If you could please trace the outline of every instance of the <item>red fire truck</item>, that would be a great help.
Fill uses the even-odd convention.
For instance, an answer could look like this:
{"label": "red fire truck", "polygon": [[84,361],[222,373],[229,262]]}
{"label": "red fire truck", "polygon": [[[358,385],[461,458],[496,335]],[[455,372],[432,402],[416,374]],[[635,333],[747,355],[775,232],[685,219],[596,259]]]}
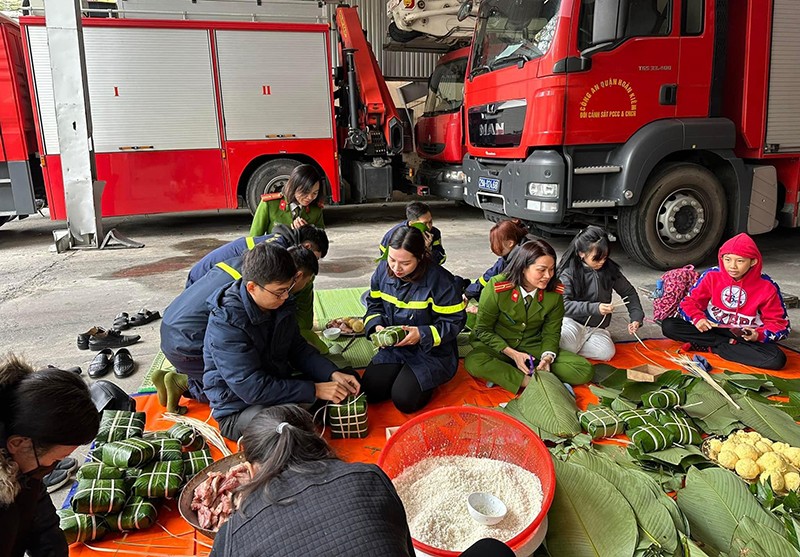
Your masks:
{"label": "red fire truck", "polygon": [[727,235],[742,231],[757,234],[772,230],[777,224],[798,227],[800,184],[800,69],[795,60],[800,53],[800,14],[791,0],[485,0],[480,7],[465,90],[468,125],[468,153],[464,161],[467,203],[483,209],[488,218],[517,217],[546,233],[572,233],[585,223],[597,223],[615,233],[628,253],[642,263],[661,269],[704,261]]}
{"label": "red fire truck", "polygon": [[[168,19],[146,19],[127,13],[83,19],[85,55],[98,179],[107,181],[102,200],[102,216],[110,216],[232,208],[244,204],[254,211],[263,193],[280,190],[295,165],[312,163],[324,174],[333,203],[387,198],[392,192],[392,162],[403,150],[403,126],[360,24],[355,8],[341,7],[336,10],[341,66],[332,72],[330,26],[325,17],[315,21],[237,21],[235,15],[220,21]],[[52,219],[66,219],[66,213],[45,18],[31,16],[20,18],[21,28],[9,19],[0,19],[0,155],[0,220],[35,212],[37,199],[46,199]],[[339,173],[346,178],[350,190],[344,193]],[[293,2],[317,8],[317,3]]]}
{"label": "red fire truck", "polygon": [[417,153],[423,160],[417,171],[416,182],[431,194],[453,200],[463,200],[465,176],[462,170],[462,163],[466,150],[464,134],[463,89],[470,48],[462,48],[447,53],[440,58],[429,80],[428,92],[423,113],[418,119],[415,129]]}

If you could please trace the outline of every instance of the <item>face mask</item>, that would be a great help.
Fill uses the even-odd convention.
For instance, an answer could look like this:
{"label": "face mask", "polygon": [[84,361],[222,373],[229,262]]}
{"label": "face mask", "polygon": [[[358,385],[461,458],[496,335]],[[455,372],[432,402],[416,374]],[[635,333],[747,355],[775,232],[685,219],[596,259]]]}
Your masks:
{"label": "face mask", "polygon": [[36,460],[37,467],[26,474],[28,477],[39,480],[43,479],[43,478],[54,470],[58,464],[58,460],[49,466],[44,466],[39,462],[38,455],[36,449],[35,443],[31,439],[31,444],[34,456]]}

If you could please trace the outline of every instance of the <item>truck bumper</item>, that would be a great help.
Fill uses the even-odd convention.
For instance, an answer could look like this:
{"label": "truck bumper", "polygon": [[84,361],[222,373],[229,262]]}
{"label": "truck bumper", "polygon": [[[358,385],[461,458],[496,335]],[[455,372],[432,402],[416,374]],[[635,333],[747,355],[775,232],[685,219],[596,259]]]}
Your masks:
{"label": "truck bumper", "polygon": [[[526,221],[555,224],[563,221],[568,196],[565,165],[564,159],[558,152],[551,150],[536,150],[526,160],[491,160],[474,158],[469,155],[464,157],[463,168],[467,178],[464,199],[469,205],[491,212]],[[480,178],[499,180],[499,186],[495,192],[485,186],[479,187]]]}
{"label": "truck bumper", "polygon": [[423,161],[417,172],[416,181],[417,185],[427,189],[428,194],[447,199],[458,201],[462,201],[464,197],[465,178],[460,164],[448,164],[429,161]]}

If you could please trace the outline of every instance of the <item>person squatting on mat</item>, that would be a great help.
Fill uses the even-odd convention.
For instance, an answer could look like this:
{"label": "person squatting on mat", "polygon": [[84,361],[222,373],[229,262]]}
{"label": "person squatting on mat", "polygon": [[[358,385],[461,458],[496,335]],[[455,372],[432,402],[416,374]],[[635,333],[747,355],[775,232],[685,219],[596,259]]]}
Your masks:
{"label": "person squatting on mat", "polygon": [[255,237],[273,232],[277,224],[282,224],[291,228],[299,228],[305,225],[310,224],[320,228],[324,228],[323,211],[324,190],[321,185],[321,176],[315,167],[309,164],[302,164],[293,169],[286,184],[281,192],[263,194],[254,215],[249,235]]}
{"label": "person squatting on mat", "polygon": [[[330,446],[317,432],[310,414],[296,405],[284,405],[264,409],[254,416],[243,432],[242,445],[246,459],[254,466],[254,480],[241,489],[243,500],[240,507],[220,529],[216,536],[210,557],[253,557],[279,554],[283,557],[303,557],[315,555],[335,555],[339,557],[360,557],[367,555],[386,557],[413,557],[415,553],[404,507],[391,481],[378,466],[364,463],[346,463],[338,459]],[[481,540],[463,553],[461,557],[513,557],[514,553],[502,542],[495,540]]]}
{"label": "person squatting on mat", "polygon": [[338,403],[351,394],[358,394],[360,386],[355,372],[343,372],[305,341],[300,333],[292,304],[286,302],[297,281],[297,269],[291,256],[284,248],[271,244],[260,244],[244,256],[242,278],[216,292],[209,299],[210,314],[204,340],[203,357],[205,364],[203,379],[205,393],[222,434],[229,439],[237,440],[249,421],[264,407],[290,403],[311,403],[322,400]]}
{"label": "person squatting on mat", "polygon": [[565,252],[558,266],[557,275],[564,289],[565,316],[562,323],[560,348],[594,360],[608,361],[616,354],[615,345],[607,328],[610,324],[615,307],[612,303],[612,294],[615,290],[625,302],[630,319],[627,332],[633,336],[644,321],[644,312],[636,289],[623,274],[619,265],[610,258],[610,242],[607,232],[596,226],[589,226],[577,234]]}
{"label": "person squatting on mat", "polygon": [[423,235],[418,229],[408,226],[397,228],[388,242],[386,260],[380,262],[372,276],[369,294],[366,300],[365,332],[367,336],[390,326],[401,326],[406,332],[406,337],[393,346],[380,349],[367,367],[362,378],[362,386],[370,403],[391,399],[400,412],[411,413],[421,409],[430,401],[435,388],[455,377],[458,364],[457,336],[467,321],[461,292],[454,283],[454,277],[447,270],[431,261]]}
{"label": "person squatting on mat", "polygon": [[592,365],[584,358],[568,351],[559,349],[560,335],[564,313],[563,288],[555,276],[556,254],[552,247],[542,240],[532,240],[519,246],[504,272],[490,280],[481,295],[475,328],[470,339],[473,350],[466,356],[465,367],[470,374],[497,384],[514,393],[528,384],[533,373],[543,371],[551,371],[562,381],[575,386],[590,381],[593,375]]}
{"label": "person squatting on mat", "polygon": [[41,480],[53,470],[60,460],[67,457],[79,446],[91,442],[98,433],[100,418],[86,385],[76,373],[53,368],[45,368],[37,371],[14,356],[8,356],[0,365],[0,532],[0,557],[22,557],[27,553],[31,557],[68,557],[69,550],[52,502]]}
{"label": "person squatting on mat", "polygon": [[662,320],[662,331],[666,337],[690,344],[689,349],[699,351],[709,351],[727,360],[759,368],[777,370],[786,366],[786,356],[775,342],[787,337],[791,329],[779,287],[768,275],[762,273],[762,256],[755,243],[747,234],[742,233],[725,242],[718,251],[719,265],[705,271],[680,304],[679,316]]}
{"label": "person squatting on mat", "polygon": [[[159,402],[170,412],[185,412],[185,407],[179,407],[178,402],[182,394],[204,403],[208,401],[203,391],[203,377],[205,366],[203,355],[203,345],[210,312],[208,300],[217,292],[241,278],[242,256],[226,261],[224,266],[215,266],[190,287],[182,292],[165,311],[161,326],[161,349],[167,359],[175,368],[174,372],[162,368],[153,373],[152,379],[158,394]],[[314,252],[305,247],[292,246],[289,251],[297,269],[296,283],[291,295],[297,321],[309,319],[307,313],[313,314],[313,291],[308,288],[318,271],[319,266]],[[298,304],[302,304],[302,310],[298,310]],[[309,301],[308,292],[312,292]]]}

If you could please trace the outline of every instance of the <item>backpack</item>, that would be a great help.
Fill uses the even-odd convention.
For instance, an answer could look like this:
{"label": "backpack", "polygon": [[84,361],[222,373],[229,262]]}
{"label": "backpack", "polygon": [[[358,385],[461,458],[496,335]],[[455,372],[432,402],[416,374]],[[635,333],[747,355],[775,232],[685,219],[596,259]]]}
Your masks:
{"label": "backpack", "polygon": [[694,269],[694,265],[688,265],[684,267],[670,270],[664,273],[661,278],[657,283],[657,288],[653,295],[653,319],[658,322],[676,315],[681,302],[686,296],[694,284],[698,281],[699,275]]}

